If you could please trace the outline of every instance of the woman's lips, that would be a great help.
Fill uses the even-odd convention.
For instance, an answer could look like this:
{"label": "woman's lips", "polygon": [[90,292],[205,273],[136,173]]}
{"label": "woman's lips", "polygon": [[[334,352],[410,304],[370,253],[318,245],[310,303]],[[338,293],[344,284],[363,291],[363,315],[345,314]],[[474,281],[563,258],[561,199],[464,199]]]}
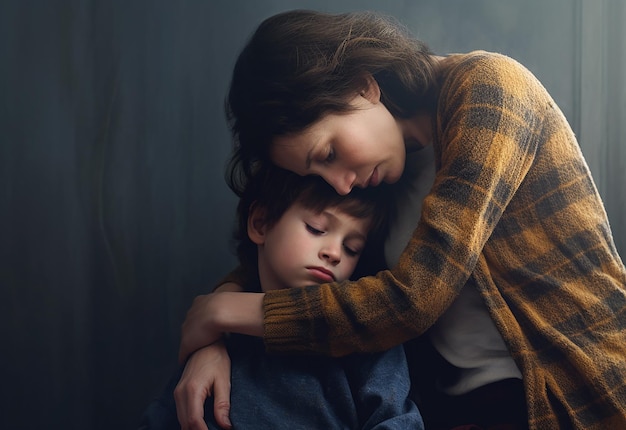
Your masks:
{"label": "woman's lips", "polygon": [[322,267],[311,267],[307,268],[310,274],[316,279],[321,281],[322,282],[334,282],[335,278],[332,272]]}
{"label": "woman's lips", "polygon": [[370,177],[368,184],[368,186],[378,186],[380,183],[378,168],[376,167],[372,173],[372,174]]}

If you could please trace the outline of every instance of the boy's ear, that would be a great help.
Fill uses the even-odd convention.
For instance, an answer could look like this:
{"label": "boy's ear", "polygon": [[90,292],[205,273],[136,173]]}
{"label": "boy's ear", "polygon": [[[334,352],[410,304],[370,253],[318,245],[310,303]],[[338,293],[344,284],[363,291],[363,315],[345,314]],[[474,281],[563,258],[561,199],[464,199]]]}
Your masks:
{"label": "boy's ear", "polygon": [[250,207],[248,217],[247,228],[248,236],[252,242],[258,245],[263,245],[265,240],[266,225],[265,220],[265,211],[259,207],[259,206],[255,201]]}
{"label": "boy's ear", "polygon": [[362,96],[374,104],[380,102],[381,92],[380,88],[377,82],[372,75],[368,73],[364,77],[364,86],[360,93],[361,97]]}

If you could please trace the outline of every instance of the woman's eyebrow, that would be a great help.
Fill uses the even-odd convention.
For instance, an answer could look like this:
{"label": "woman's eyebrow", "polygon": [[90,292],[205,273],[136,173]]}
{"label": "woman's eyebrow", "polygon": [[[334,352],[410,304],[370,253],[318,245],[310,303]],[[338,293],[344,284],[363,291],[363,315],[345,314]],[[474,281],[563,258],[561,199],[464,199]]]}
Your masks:
{"label": "woman's eyebrow", "polygon": [[319,147],[322,138],[323,137],[318,134],[313,133],[309,131],[310,135],[312,136],[313,140],[312,144],[310,146],[306,156],[305,165],[306,170],[309,170],[311,166],[313,159],[313,153],[315,149]]}

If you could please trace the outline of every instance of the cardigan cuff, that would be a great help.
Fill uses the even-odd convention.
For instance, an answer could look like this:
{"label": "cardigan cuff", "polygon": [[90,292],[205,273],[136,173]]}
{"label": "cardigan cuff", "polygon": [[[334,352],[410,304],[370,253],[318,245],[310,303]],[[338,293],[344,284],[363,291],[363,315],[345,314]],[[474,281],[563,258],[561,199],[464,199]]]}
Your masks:
{"label": "cardigan cuff", "polygon": [[316,317],[323,314],[319,292],[319,285],[310,287],[286,289],[266,292],[263,300],[264,320],[264,340],[267,352],[273,352],[322,353],[328,356],[328,327],[324,318]]}

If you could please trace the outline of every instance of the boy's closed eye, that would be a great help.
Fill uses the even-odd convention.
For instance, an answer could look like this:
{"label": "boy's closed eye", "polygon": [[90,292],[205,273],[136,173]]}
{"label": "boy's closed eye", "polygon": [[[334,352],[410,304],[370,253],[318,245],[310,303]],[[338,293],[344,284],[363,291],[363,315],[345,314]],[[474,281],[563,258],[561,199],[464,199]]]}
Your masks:
{"label": "boy's closed eye", "polygon": [[305,223],[306,228],[311,234],[316,235],[321,235],[325,233],[324,231],[317,228],[307,223]]}
{"label": "boy's closed eye", "polygon": [[360,248],[357,248],[346,245],[344,245],[344,249],[347,255],[351,257],[355,257],[360,256],[361,252],[362,252]]}
{"label": "boy's closed eye", "polygon": [[[360,255],[362,251],[362,245],[354,244],[345,244],[344,242],[343,247],[347,255],[351,257],[356,257]],[[326,232],[325,230],[317,228],[310,224],[306,223],[305,224],[306,229],[312,234],[317,236],[325,234]]]}

